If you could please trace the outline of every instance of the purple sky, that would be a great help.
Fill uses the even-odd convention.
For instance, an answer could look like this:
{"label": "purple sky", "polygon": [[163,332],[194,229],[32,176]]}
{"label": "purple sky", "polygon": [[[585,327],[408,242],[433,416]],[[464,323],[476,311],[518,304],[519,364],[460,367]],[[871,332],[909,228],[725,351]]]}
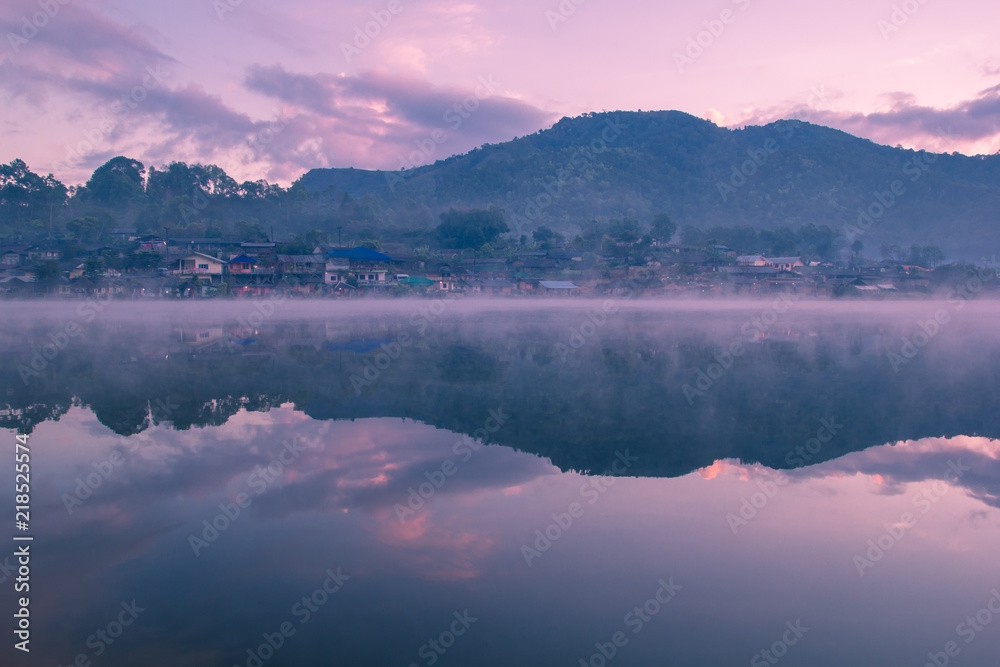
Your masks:
{"label": "purple sky", "polygon": [[[590,0],[368,0],[352,3],[306,0],[179,0],[141,3],[104,0],[2,0],[0,16],[0,162],[22,157],[33,170],[76,184],[107,159],[121,153],[157,167],[174,160],[218,164],[239,180],[265,178],[285,185],[312,167],[396,168],[420,164],[546,128],[561,117],[590,111],[678,109],[732,128],[792,116],[835,127],[885,144],[969,153],[996,153],[1000,145],[1000,5],[988,2],[844,0],[827,4],[785,0],[716,0],[706,3]],[[367,27],[374,37],[356,38]]]}

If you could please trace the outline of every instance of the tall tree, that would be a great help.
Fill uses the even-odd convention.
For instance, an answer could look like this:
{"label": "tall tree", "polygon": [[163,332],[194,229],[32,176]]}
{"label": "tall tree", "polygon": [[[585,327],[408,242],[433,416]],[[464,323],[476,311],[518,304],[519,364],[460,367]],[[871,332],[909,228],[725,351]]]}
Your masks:
{"label": "tall tree", "polygon": [[145,167],[140,161],[117,155],[96,170],[88,181],[85,190],[87,196],[99,202],[113,205],[125,203],[138,198],[144,194],[145,176]]}

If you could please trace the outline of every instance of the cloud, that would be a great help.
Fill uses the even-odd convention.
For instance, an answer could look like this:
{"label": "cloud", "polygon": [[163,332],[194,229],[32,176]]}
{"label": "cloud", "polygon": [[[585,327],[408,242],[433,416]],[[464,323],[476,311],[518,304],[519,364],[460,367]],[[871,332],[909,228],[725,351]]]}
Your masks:
{"label": "cloud", "polygon": [[[291,72],[280,66],[251,65],[246,69],[241,88],[267,100],[256,106],[256,118],[209,88],[181,80],[182,67],[138,32],[110,22],[85,9],[74,10],[66,9],[27,45],[33,49],[32,58],[6,58],[0,62],[0,92],[41,109],[66,106],[67,128],[74,129],[54,171],[59,178],[83,182],[91,171],[113,155],[126,154],[148,164],[178,160],[218,164],[238,178],[264,170],[268,179],[289,182],[311,168],[335,166],[390,169],[421,164],[535,131],[555,116],[502,92],[503,84],[485,75],[463,87],[434,85],[419,75],[403,76],[376,70],[353,75]],[[159,73],[152,85],[145,85],[152,70]],[[5,25],[14,25],[17,20],[5,18]]]}
{"label": "cloud", "polygon": [[965,490],[968,495],[992,507],[1000,507],[1000,445],[998,441],[976,436],[958,436],[951,438],[930,438],[880,446],[857,452],[814,466],[787,471],[789,478],[802,479],[834,476],[840,474],[865,474],[877,479],[882,495],[897,495],[906,491],[906,485],[923,483],[935,480],[943,480]]}
{"label": "cloud", "polygon": [[[534,131],[554,119],[553,115],[518,99],[500,94],[503,83],[489,77],[482,77],[465,88],[436,86],[422,79],[392,75],[381,71],[372,71],[350,76],[321,73],[310,75],[289,72],[280,66],[254,66],[248,69],[245,86],[249,89],[297,109],[315,130],[314,138],[330,149],[326,152],[330,162],[348,166],[395,168],[401,163],[413,166],[468,150],[484,143],[508,140],[519,134]],[[409,159],[415,147],[428,146],[420,160]],[[345,139],[353,141],[354,149],[345,145]]]}
{"label": "cloud", "polygon": [[747,114],[737,125],[762,124],[785,118],[795,118],[832,127],[888,145],[900,143],[935,150],[995,151],[1000,140],[1000,84],[982,91],[973,98],[946,108],[937,108],[918,104],[914,95],[897,92],[885,94],[886,107],[880,111],[869,113],[817,109],[802,105]]}
{"label": "cloud", "polygon": [[39,13],[37,4],[31,3],[0,9],[0,33],[7,35],[30,36],[26,42],[0,50],[0,62],[15,60],[60,60],[63,65],[72,65],[71,71],[89,70],[95,73],[104,72],[111,76],[136,67],[135,63],[177,62],[157,47],[146,37],[141,34],[140,26],[128,27],[116,23],[77,3],[59,4],[60,10],[44,23],[35,21],[36,31],[26,29],[25,19]]}

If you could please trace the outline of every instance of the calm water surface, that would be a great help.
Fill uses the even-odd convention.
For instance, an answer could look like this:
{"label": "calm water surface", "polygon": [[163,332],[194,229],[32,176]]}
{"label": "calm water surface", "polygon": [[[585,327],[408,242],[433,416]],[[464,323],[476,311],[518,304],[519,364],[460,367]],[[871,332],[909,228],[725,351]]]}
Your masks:
{"label": "calm water surface", "polygon": [[[70,665],[81,656],[95,665],[803,665],[995,665],[1000,639],[1000,387],[1000,308],[988,303],[834,304],[463,303],[275,304],[273,310],[247,301],[212,308],[116,305],[94,314],[25,306],[12,309],[2,329],[3,437],[13,452],[15,432],[29,432],[32,451],[32,654],[16,664]],[[81,325],[67,344],[45,347],[69,322]],[[3,569],[3,605],[13,611],[12,575]],[[941,309],[949,316],[931,335],[926,324]],[[13,478],[13,457],[3,457],[3,478]],[[0,497],[13,508],[12,484],[3,484]]]}

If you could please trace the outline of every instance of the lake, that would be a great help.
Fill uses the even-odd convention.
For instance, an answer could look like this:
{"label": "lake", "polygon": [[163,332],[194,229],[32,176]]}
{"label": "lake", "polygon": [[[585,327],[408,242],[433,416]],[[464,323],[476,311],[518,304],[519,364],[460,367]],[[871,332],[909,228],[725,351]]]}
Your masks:
{"label": "lake", "polygon": [[[964,665],[996,665],[1000,623],[1000,305],[988,301],[818,302],[779,297],[753,301],[507,300],[237,301],[186,303],[5,303],[1,336],[3,505],[14,509],[16,434],[30,433],[30,665],[445,665]],[[17,564],[14,542],[0,557],[6,637],[14,638]],[[11,510],[8,534],[18,536]]]}

